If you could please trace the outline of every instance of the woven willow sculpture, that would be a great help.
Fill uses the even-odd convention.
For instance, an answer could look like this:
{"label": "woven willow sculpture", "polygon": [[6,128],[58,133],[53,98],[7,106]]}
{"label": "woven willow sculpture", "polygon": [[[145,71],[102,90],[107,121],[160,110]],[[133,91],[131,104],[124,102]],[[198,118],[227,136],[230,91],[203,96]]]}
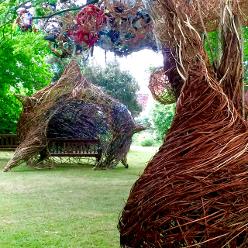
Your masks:
{"label": "woven willow sculpture", "polygon": [[[166,137],[164,142],[159,151],[149,163],[144,172],[134,185],[132,189],[119,221],[120,241],[122,247],[131,248],[166,248],[185,247],[232,248],[248,246],[248,147],[248,126],[243,117],[242,86],[242,52],[240,38],[240,23],[245,24],[247,20],[243,14],[247,13],[248,1],[200,1],[159,0],[157,5],[153,7],[154,17],[157,34],[164,46],[170,48],[175,59],[175,67],[183,83],[177,103],[176,114],[170,130]],[[204,30],[214,30],[219,24],[221,29],[222,49],[221,59],[216,67],[211,64],[204,48],[204,42],[201,35]]]}
{"label": "woven willow sculpture", "polygon": [[8,163],[3,171],[7,171],[23,162],[30,162],[35,168],[42,158],[38,155],[47,147],[47,138],[86,139],[99,139],[103,150],[103,155],[102,160],[95,166],[99,168],[110,168],[116,166],[119,161],[124,159],[130,147],[133,133],[143,130],[140,126],[136,126],[133,119],[128,110],[125,106],[102,91],[102,90],[86,80],[81,73],[79,67],[74,60],[68,66],[59,80],[54,84],[47,87],[36,93],[31,97],[23,99],[23,112],[18,124],[18,132],[20,140],[20,144],[16,150],[13,157]]}

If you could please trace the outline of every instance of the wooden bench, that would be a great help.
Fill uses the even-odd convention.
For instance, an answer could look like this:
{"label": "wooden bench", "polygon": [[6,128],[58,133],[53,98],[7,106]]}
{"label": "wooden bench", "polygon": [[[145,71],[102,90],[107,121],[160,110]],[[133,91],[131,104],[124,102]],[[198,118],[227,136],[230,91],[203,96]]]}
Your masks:
{"label": "wooden bench", "polygon": [[58,157],[95,157],[97,162],[101,160],[102,154],[102,148],[101,148],[99,139],[74,139],[54,138],[49,138],[47,139],[48,143],[48,148],[49,156]]}
{"label": "wooden bench", "polygon": [[[97,162],[101,160],[102,154],[102,149],[100,145],[100,139],[75,139],[53,138],[47,138],[48,144],[47,149],[48,153],[49,151],[48,156],[59,157],[95,157]],[[19,145],[17,135],[13,134],[0,134],[0,151],[14,151],[17,147]],[[46,157],[46,151],[41,151],[40,155]],[[42,153],[45,152],[45,154]]]}
{"label": "wooden bench", "polygon": [[16,149],[18,145],[18,140],[17,135],[13,134],[0,134],[0,151],[12,151]]}

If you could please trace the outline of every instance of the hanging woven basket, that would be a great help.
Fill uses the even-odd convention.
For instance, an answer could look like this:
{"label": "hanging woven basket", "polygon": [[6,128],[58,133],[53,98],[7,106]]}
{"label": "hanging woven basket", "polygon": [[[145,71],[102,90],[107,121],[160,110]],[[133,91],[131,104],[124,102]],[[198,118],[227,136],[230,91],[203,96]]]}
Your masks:
{"label": "hanging woven basket", "polygon": [[166,76],[163,68],[160,68],[151,74],[149,84],[149,86],[148,86],[152,94],[153,98],[163,104],[170,104],[176,102],[176,98],[171,86],[170,82],[168,80],[167,76]]}

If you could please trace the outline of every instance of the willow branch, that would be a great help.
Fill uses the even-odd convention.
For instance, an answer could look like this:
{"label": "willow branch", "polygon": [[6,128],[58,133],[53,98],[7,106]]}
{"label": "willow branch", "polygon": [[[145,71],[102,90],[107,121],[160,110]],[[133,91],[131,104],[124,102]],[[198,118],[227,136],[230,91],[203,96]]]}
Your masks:
{"label": "willow branch", "polygon": [[38,16],[31,18],[34,19],[48,19],[55,16],[60,15],[60,14],[72,11],[76,11],[81,9],[91,4],[99,3],[97,2],[100,0],[92,0],[90,1],[85,4],[78,7],[70,8],[59,11],[56,12],[49,15],[43,16]]}

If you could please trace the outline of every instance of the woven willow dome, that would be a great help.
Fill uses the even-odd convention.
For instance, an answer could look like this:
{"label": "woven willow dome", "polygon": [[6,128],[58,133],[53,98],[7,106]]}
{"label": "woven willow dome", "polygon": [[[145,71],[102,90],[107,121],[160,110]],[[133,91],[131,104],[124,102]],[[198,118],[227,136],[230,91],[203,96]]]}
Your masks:
{"label": "woven willow dome", "polygon": [[[158,152],[148,164],[144,172],[136,182],[131,190],[130,194],[119,221],[120,241],[122,247],[131,248],[170,248],[189,247],[218,248],[243,248],[248,246],[248,144],[248,124],[244,119],[242,69],[241,23],[246,24],[248,13],[248,1],[196,1],[159,0],[156,5],[152,7],[157,35],[170,56],[165,59],[166,71],[173,74],[169,79],[171,84],[177,91],[178,97],[175,117],[170,130]],[[222,51],[218,64],[211,64],[204,46],[204,41],[202,33],[216,29],[220,25],[220,35],[222,43]]]}
{"label": "woven willow dome", "polygon": [[37,166],[41,159],[39,155],[47,146],[47,138],[86,139],[99,139],[103,152],[102,160],[95,166],[99,168],[111,168],[117,165],[120,160],[124,159],[130,147],[133,133],[142,129],[140,127],[136,127],[133,119],[127,108],[122,104],[105,93],[100,89],[85,79],[81,73],[79,67],[75,61],[72,61],[66,69],[60,79],[55,84],[51,85],[36,93],[31,97],[23,99],[23,111],[18,124],[18,132],[20,140],[20,145],[16,150],[12,159],[9,161],[4,170],[7,171],[23,162],[27,162],[33,166]]}

